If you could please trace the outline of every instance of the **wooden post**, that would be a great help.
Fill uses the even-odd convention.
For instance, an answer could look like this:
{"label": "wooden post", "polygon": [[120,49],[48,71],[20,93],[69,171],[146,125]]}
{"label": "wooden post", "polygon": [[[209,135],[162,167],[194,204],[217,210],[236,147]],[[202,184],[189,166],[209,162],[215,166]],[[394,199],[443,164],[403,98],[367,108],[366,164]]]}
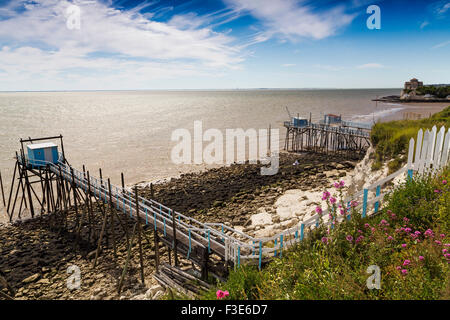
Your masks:
{"label": "wooden post", "polygon": [[1,172],[0,170],[0,184],[2,195],[3,203],[4,207],[6,207],[6,203],[4,193],[4,191]]}
{"label": "wooden post", "polygon": [[175,266],[178,266],[177,248],[176,228],[176,225],[175,212],[172,211],[172,225],[173,233],[174,251],[174,260]]}
{"label": "wooden post", "polygon": [[153,183],[151,183],[150,186],[151,199],[154,200],[154,194]]}
{"label": "wooden post", "polygon": [[363,206],[362,217],[365,218],[367,213],[367,207],[368,193],[368,189],[363,189]]}
{"label": "wooden post", "polygon": [[203,263],[201,272],[201,276],[202,280],[207,280],[208,276],[208,267],[209,253],[207,249],[205,247],[203,258]]}
{"label": "wooden post", "polygon": [[[379,208],[380,202],[381,201],[377,201],[375,204],[374,208],[374,212],[377,213]],[[376,188],[376,197],[378,197],[380,195],[381,187],[379,184]]]}
{"label": "wooden post", "polygon": [[71,167],[71,176],[72,180],[71,181],[71,185],[73,193],[74,204],[75,210],[76,219],[76,223],[78,231],[77,236],[77,237],[79,241],[80,235],[79,231],[80,229],[80,223],[78,215],[78,208],[76,198],[75,182],[73,169]]}
{"label": "wooden post", "polygon": [[129,262],[131,257],[131,250],[133,243],[134,237],[135,235],[136,225],[135,223],[133,230],[130,242],[128,246],[127,253],[127,257],[124,268],[123,269],[121,277],[119,281],[118,288],[118,293],[120,294],[122,287],[124,278],[127,271]]}
{"label": "wooden post", "polygon": [[24,170],[25,180],[25,184],[26,184],[29,201],[29,205],[32,218],[33,216],[34,218],[34,209],[33,205],[31,192],[30,187],[30,183],[28,177],[27,169],[26,166]]}
{"label": "wooden post", "polygon": [[88,195],[87,193],[88,199],[87,203],[88,205],[88,214],[89,232],[89,240],[88,240],[89,242],[91,238],[92,220],[92,208],[91,191],[90,176],[89,171],[87,171],[88,189]]}
{"label": "wooden post", "polygon": [[[10,222],[11,220],[11,216],[9,212],[11,199],[12,197],[13,190],[15,179],[16,174],[18,166],[18,159],[16,162],[14,171],[11,185],[10,189],[10,193],[8,201],[7,212],[10,218]],[[16,157],[17,159],[17,155],[16,153]]]}
{"label": "wooden post", "polygon": [[94,263],[94,268],[96,267],[97,261],[99,254],[101,246],[101,244],[102,240],[106,225],[107,218],[107,214],[105,210],[104,215],[104,217],[102,227],[98,241],[96,253]]}
{"label": "wooden post", "polygon": [[111,226],[111,230],[113,246],[114,258],[117,259],[117,252],[115,238],[115,227],[113,209],[114,211],[112,198],[111,187],[110,178],[108,178],[108,184],[109,196],[110,212]]}
{"label": "wooden post", "polygon": [[156,273],[159,273],[159,237],[157,231],[158,230],[154,230],[154,234],[155,250],[155,265]]}
{"label": "wooden post", "polygon": [[136,185],[135,188],[135,198],[136,210],[136,214],[138,233],[139,256],[140,258],[140,268],[141,280],[143,284],[145,284],[144,273],[143,259],[142,244],[142,233],[140,220],[139,209],[138,190]]}
{"label": "wooden post", "polygon": [[63,162],[66,163],[65,153],[64,148],[63,140],[63,136],[60,134],[61,149],[62,151],[63,158]]}

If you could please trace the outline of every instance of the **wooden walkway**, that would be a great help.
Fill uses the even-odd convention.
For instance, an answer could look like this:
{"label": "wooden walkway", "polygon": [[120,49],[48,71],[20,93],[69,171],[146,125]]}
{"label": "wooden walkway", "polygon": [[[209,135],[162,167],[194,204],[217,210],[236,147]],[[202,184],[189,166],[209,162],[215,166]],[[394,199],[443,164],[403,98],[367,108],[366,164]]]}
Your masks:
{"label": "wooden walkway", "polygon": [[[204,223],[173,210],[154,200],[144,198],[126,188],[113,185],[108,180],[91,176],[89,172],[77,170],[64,161],[62,153],[57,164],[43,161],[39,163],[35,162],[35,167],[31,166],[26,157],[17,155],[16,169],[19,173],[17,191],[23,190],[22,202],[27,198],[32,217],[34,217],[34,212],[32,195],[36,196],[43,212],[46,203],[47,207],[46,212],[54,212],[63,209],[63,199],[67,197],[60,194],[62,188],[67,196],[73,195],[75,210],[83,201],[87,203],[90,198],[102,203],[131,218],[139,221],[149,228],[153,229],[158,236],[158,240],[164,243],[174,253],[175,261],[180,256],[191,261],[206,271],[212,254],[224,263],[218,268],[226,272],[226,267],[231,260],[229,256],[229,248],[231,244],[246,244],[251,237],[230,227],[220,223]],[[33,186],[40,183],[44,196],[41,202],[38,198]],[[11,221],[17,198],[17,193],[12,208],[9,212]],[[33,177],[38,177],[38,181],[31,181]],[[39,169],[36,168],[36,164],[40,164]],[[53,189],[53,181],[57,184]],[[9,203],[13,197],[11,195]]]}

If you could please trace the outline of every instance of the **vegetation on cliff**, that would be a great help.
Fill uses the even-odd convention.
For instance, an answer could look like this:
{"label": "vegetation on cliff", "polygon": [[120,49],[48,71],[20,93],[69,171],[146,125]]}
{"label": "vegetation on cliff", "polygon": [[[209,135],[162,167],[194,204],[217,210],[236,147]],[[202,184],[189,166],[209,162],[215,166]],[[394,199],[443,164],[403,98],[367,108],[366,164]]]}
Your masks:
{"label": "vegetation on cliff", "polygon": [[[450,176],[450,169],[446,168],[438,177],[417,177],[396,188],[388,196],[384,207],[379,215],[364,219],[356,212],[352,212],[352,219],[341,223],[331,230],[321,227],[311,233],[302,243],[290,250],[283,252],[283,258],[276,258],[260,272],[256,267],[246,266],[232,272],[226,283],[217,283],[216,287],[203,295],[202,299],[217,299],[216,294],[218,290],[228,291],[230,299],[450,299],[450,187],[448,183]],[[368,289],[366,280],[372,275],[366,271],[370,265],[379,266],[381,273],[380,289]]]}
{"label": "vegetation on cliff", "polygon": [[377,123],[372,129],[371,134],[371,139],[372,143],[375,148],[375,161],[372,169],[375,170],[381,168],[383,162],[392,160],[389,165],[390,172],[393,172],[400,168],[407,160],[405,156],[408,151],[409,142],[410,138],[416,138],[419,129],[429,129],[436,125],[439,129],[443,124],[446,128],[450,128],[450,106],[438,113],[437,113],[426,119],[414,120],[404,120],[381,123]]}

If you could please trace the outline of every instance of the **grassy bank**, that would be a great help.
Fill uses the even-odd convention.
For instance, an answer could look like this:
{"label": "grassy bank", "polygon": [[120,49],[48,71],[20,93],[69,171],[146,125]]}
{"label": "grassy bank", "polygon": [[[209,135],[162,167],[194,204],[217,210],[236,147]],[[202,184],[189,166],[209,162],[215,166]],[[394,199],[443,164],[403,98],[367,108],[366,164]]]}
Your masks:
{"label": "grassy bank", "polygon": [[[237,271],[231,273],[226,283],[220,283],[213,289],[203,295],[202,299],[216,299],[216,291],[220,289],[230,292],[227,299],[450,299],[450,191],[450,169],[446,168],[439,176],[432,178],[416,178],[396,188],[387,198],[385,206],[379,215],[363,220],[358,212],[353,212],[351,221],[343,222],[333,229],[329,231],[322,227],[313,232],[298,246],[283,253],[283,257],[274,259],[268,266],[261,271],[254,267],[242,267]],[[367,268],[372,265],[379,266],[381,273],[381,289],[368,290],[366,282],[371,273],[367,273]]]}
{"label": "grassy bank", "polygon": [[406,160],[406,157],[401,157],[407,153],[408,145],[410,138],[416,138],[418,130],[421,128],[425,129],[432,128],[435,124],[438,128],[443,125],[449,128],[450,126],[450,106],[438,113],[437,113],[426,119],[393,121],[384,123],[377,123],[373,128],[371,134],[371,139],[375,149],[375,161],[372,169],[376,170],[381,168],[383,162],[389,160],[393,160],[389,165],[390,172],[394,172],[404,164]]}

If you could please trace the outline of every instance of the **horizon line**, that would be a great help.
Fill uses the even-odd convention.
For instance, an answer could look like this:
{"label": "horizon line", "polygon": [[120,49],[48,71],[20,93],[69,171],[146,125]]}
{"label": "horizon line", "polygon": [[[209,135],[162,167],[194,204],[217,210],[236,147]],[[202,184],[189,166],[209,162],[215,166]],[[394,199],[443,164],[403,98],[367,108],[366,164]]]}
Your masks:
{"label": "horizon line", "polygon": [[250,88],[215,88],[209,89],[205,88],[193,89],[168,88],[160,89],[80,89],[76,90],[72,89],[50,90],[0,90],[0,93],[15,93],[36,92],[34,93],[43,92],[113,92],[136,91],[228,91],[263,90],[381,90],[388,89],[386,90],[403,89],[400,87],[377,87],[355,88],[324,87],[315,87],[293,88],[276,87],[272,88],[271,87],[263,88],[265,87],[254,88],[248,87]]}

